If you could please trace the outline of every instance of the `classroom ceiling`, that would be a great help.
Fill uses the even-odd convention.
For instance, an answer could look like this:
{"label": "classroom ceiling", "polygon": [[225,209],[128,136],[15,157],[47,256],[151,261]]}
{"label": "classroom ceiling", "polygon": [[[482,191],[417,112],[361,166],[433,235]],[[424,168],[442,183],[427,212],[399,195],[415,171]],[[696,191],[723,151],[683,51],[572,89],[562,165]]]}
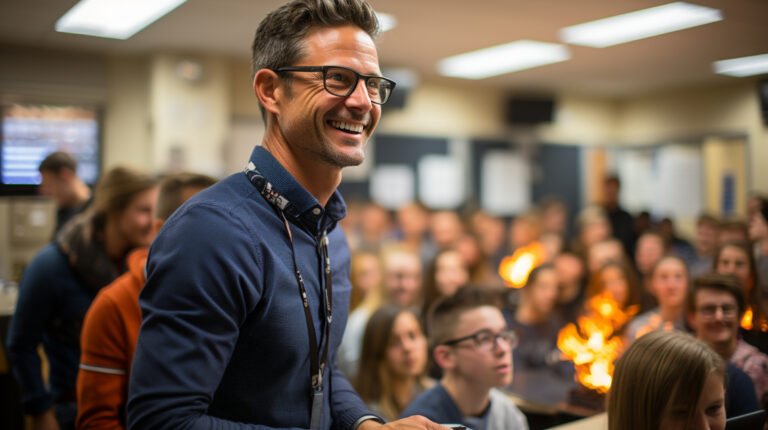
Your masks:
{"label": "classroom ceiling", "polygon": [[[692,0],[696,4],[721,9],[724,21],[606,48],[593,48],[569,45],[571,60],[564,62],[477,81],[438,77],[435,64],[443,57],[522,39],[559,43],[558,30],[563,27],[667,3],[662,1],[638,0],[369,0],[377,11],[394,15],[398,21],[397,28],[383,34],[379,41],[380,64],[384,67],[410,68],[419,78],[491,87],[514,93],[570,93],[617,98],[648,93],[731,83],[743,79],[717,75],[711,72],[711,62],[718,60],[768,53],[768,0]],[[280,0],[189,0],[172,12],[127,40],[106,39],[54,32],[54,24],[77,0],[1,0],[0,5],[0,44],[30,46],[111,54],[145,54],[155,52],[214,53],[247,59],[255,27],[265,14],[284,2]]]}

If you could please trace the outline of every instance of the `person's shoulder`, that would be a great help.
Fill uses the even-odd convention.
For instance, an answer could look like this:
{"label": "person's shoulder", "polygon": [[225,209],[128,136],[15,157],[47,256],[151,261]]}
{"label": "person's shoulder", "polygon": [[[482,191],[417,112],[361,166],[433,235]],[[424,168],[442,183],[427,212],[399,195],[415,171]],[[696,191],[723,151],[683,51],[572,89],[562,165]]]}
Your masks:
{"label": "person's shoulder", "polygon": [[416,415],[422,415],[436,422],[447,422],[457,417],[451,417],[449,411],[456,408],[455,404],[441,384],[435,384],[434,386],[426,390],[419,395],[410,403],[401,416],[406,417]]}
{"label": "person's shoulder", "polygon": [[494,426],[499,428],[519,430],[528,429],[527,419],[523,413],[516,405],[509,396],[499,389],[492,388],[489,394],[490,398],[491,406],[489,419],[493,422],[500,421],[500,426]]}

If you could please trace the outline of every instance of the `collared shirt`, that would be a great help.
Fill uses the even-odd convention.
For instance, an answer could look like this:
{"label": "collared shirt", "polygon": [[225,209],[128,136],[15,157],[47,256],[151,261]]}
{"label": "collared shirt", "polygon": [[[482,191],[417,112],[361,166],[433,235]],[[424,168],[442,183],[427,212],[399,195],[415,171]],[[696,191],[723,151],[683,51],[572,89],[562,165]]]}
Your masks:
{"label": "collared shirt", "polygon": [[[151,246],[147,266],[147,283],[140,296],[143,319],[131,374],[127,418],[130,429],[204,429],[213,428],[231,429],[264,427],[309,428],[311,405],[309,340],[286,227],[279,213],[255,188],[243,173],[237,173],[192,197],[169,218]],[[324,230],[328,231],[333,290],[333,320],[331,326],[330,351],[324,379],[323,428],[351,429],[360,418],[371,413],[335,366],[337,349],[346,322],[351,286],[349,280],[349,251],[343,232],[335,225],[346,213],[344,202],[336,191],[323,208],[263,147],[255,147],[250,162],[272,185],[273,189],[298,209],[295,216],[288,214],[298,266],[304,281],[317,338],[324,343],[323,264],[318,244]]]}

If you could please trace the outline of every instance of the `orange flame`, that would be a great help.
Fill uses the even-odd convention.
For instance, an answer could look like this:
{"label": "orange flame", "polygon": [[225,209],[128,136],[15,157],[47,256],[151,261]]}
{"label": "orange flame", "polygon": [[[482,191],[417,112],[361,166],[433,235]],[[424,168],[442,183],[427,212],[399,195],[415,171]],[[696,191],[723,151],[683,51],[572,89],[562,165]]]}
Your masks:
{"label": "orange flame", "polygon": [[517,249],[512,256],[508,256],[503,259],[499,267],[499,273],[507,286],[514,288],[522,288],[526,283],[530,272],[544,261],[545,251],[542,245],[538,242],[531,242],[533,243]]}
{"label": "orange flame", "polygon": [[[754,327],[754,320],[753,322],[754,316],[753,311],[751,306],[748,307],[741,320],[740,324],[743,329],[748,330],[752,330]],[[760,331],[764,332],[768,331],[768,321],[762,320],[762,318],[759,322],[760,327]]]}
{"label": "orange flame", "polygon": [[586,307],[587,314],[577,320],[578,327],[574,324],[569,324],[559,331],[557,346],[566,358],[574,362],[577,381],[586,387],[601,393],[607,392],[610,388],[614,366],[614,362],[622,350],[623,343],[620,336],[613,336],[615,332],[627,322],[638,310],[637,306],[632,306],[623,311],[614,300],[609,292],[605,292],[588,300]]}

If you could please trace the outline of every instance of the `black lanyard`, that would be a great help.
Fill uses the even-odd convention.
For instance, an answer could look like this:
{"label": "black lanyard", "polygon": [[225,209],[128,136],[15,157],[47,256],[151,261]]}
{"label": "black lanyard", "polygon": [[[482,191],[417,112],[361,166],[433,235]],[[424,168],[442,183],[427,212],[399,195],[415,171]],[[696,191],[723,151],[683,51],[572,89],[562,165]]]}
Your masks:
{"label": "black lanyard", "polygon": [[320,428],[322,418],[323,388],[323,374],[326,366],[330,341],[330,327],[332,319],[332,281],[330,259],[328,249],[328,242],[327,231],[323,231],[320,243],[320,249],[323,257],[325,282],[324,296],[326,319],[324,334],[324,342],[322,356],[318,353],[318,343],[314,324],[309,306],[308,299],[302,276],[297,265],[296,256],[290,225],[284,213],[296,214],[295,207],[286,199],[278,194],[267,180],[249,163],[245,171],[248,178],[266,200],[278,210],[284,222],[290,245],[295,277],[298,283],[301,298],[309,337],[310,357],[310,369],[313,404],[311,418],[311,429]]}

